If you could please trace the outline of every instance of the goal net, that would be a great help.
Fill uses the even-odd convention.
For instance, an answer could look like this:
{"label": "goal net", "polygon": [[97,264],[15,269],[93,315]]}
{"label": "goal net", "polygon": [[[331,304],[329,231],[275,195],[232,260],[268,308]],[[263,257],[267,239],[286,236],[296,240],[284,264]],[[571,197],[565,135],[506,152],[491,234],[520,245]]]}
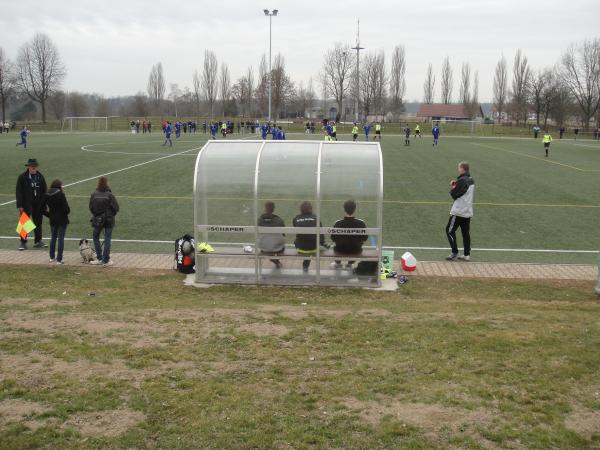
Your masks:
{"label": "goal net", "polygon": [[61,131],[73,132],[80,131],[108,131],[108,117],[65,117],[62,121]]}
{"label": "goal net", "polygon": [[481,120],[462,120],[440,119],[436,120],[432,118],[431,122],[431,126],[437,125],[440,129],[440,133],[448,135],[467,136],[475,137],[476,136],[484,136],[483,123]]}

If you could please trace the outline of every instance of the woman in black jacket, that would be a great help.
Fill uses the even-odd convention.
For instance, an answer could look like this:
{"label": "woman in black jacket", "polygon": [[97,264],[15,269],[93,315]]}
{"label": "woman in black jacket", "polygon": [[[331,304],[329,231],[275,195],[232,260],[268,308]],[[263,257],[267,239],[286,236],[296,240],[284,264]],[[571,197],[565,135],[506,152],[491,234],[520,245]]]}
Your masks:
{"label": "woman in black jacket", "polygon": [[[112,236],[112,232],[115,225],[115,217],[119,211],[119,205],[108,184],[107,178],[103,176],[99,178],[97,190],[91,194],[89,204],[89,208],[92,215],[93,238],[97,259],[91,262],[92,266],[101,264],[105,267],[110,266],[114,263],[110,260],[110,255]],[[100,233],[104,228],[104,242],[102,247],[100,243]]]}
{"label": "woman in black jacket", "polygon": [[[63,265],[63,256],[64,242],[66,231],[69,221],[70,208],[63,190],[63,184],[61,180],[55,179],[51,184],[50,188],[43,198],[42,203],[42,211],[49,219],[51,231],[51,238],[49,251],[50,263],[57,262],[55,263]],[[58,248],[56,248],[58,242]]]}

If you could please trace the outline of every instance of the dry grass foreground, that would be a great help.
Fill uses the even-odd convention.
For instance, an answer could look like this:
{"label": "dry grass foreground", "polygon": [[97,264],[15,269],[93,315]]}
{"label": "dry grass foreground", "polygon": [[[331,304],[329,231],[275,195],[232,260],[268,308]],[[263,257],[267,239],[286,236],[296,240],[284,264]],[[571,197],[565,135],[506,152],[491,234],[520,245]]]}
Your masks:
{"label": "dry grass foreground", "polygon": [[485,448],[600,448],[600,303],[590,283],[537,283],[486,281],[412,280],[395,294],[359,290],[220,287],[199,290],[182,286],[181,277],[172,273],[3,266],[0,279],[0,449],[40,448]]}

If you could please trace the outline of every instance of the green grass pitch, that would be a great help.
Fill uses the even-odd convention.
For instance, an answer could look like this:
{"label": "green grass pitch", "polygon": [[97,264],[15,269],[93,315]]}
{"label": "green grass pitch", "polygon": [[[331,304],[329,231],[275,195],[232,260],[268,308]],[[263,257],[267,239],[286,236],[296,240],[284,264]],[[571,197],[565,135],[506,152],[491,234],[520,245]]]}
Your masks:
{"label": "green grass pitch", "polygon": [[[385,197],[384,214],[384,247],[447,247],[444,230],[451,202],[448,192],[448,183],[456,174],[456,165],[461,160],[469,161],[477,184],[475,214],[472,224],[473,248],[478,249],[506,249],[511,251],[474,250],[473,257],[479,261],[503,261],[593,263],[600,245],[600,182],[600,143],[593,141],[553,140],[549,159],[544,157],[541,139],[442,137],[438,148],[432,148],[429,136],[412,140],[411,147],[405,147],[403,136],[383,135]],[[27,158],[36,156],[48,183],[58,177],[66,184],[92,178],[65,189],[73,212],[67,238],[91,237],[87,204],[98,175],[126,168],[186,150],[191,151],[111,174],[109,180],[122,209],[113,235],[113,239],[170,241],[193,229],[192,184],[195,156],[208,137],[204,134],[184,135],[172,148],[162,147],[162,134],[96,133],[81,134],[31,133],[27,151],[15,146],[18,134],[0,135],[0,235],[15,239],[0,239],[0,248],[17,248],[16,229],[17,215],[14,203],[4,204],[13,200],[16,177],[22,171]],[[171,252],[171,244],[116,242],[113,251]],[[447,250],[414,249],[419,259],[437,259],[447,254]],[[566,253],[514,251],[523,249],[552,250],[570,250]],[[284,208],[279,211],[289,223],[292,211]],[[290,134],[287,139],[306,139],[304,134]],[[94,152],[82,151],[82,145],[103,144],[91,147]],[[75,249],[75,243],[69,242],[67,249]],[[49,228],[46,221],[44,235],[48,234]],[[351,136],[340,136],[347,141]]]}

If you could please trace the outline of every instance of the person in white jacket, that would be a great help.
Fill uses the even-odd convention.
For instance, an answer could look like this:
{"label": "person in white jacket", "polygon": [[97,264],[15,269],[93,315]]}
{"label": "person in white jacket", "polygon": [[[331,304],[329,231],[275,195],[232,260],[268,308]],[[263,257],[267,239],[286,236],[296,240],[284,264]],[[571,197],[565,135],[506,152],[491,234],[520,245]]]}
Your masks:
{"label": "person in white jacket", "polygon": [[[469,261],[471,250],[470,223],[473,213],[473,203],[475,188],[475,183],[470,174],[470,168],[467,162],[463,161],[458,164],[458,170],[459,174],[456,180],[451,181],[450,195],[454,201],[450,213],[450,217],[446,228],[446,232],[451,249],[451,254],[446,258],[449,262],[458,260]],[[464,252],[462,256],[459,255],[456,237],[456,231],[460,227],[462,235],[464,248]]]}

